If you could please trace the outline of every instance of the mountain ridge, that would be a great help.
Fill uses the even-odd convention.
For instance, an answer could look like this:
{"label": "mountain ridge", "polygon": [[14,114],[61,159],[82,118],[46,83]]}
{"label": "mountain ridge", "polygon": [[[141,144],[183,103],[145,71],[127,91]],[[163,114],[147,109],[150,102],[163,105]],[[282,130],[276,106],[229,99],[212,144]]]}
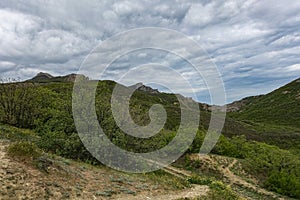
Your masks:
{"label": "mountain ridge", "polygon": [[227,106],[230,115],[238,119],[243,120],[249,120],[262,123],[268,123],[280,125],[287,125],[296,127],[300,129],[300,78],[298,78],[283,86],[282,86],[267,94],[247,97],[241,100],[233,102]]}
{"label": "mountain ridge", "polygon": [[[297,156],[300,152],[300,129],[295,128],[298,122],[299,86],[300,81],[297,79],[289,84],[270,93],[270,94],[248,99],[250,103],[245,102],[242,112],[229,112],[220,138],[211,153],[235,158],[240,160],[243,167],[240,171],[246,170],[249,175],[257,177],[260,185],[273,191],[293,197],[299,197],[300,191],[296,190],[299,184],[299,176]],[[53,77],[48,74],[41,73],[34,79],[37,83],[29,84],[23,82],[3,84],[0,85],[0,119],[1,125],[0,130],[0,137],[20,142],[10,144],[8,148],[11,155],[36,155],[44,151],[75,160],[80,160],[91,164],[100,165],[98,161],[89,153],[82,143],[75,127],[72,109],[72,103],[73,81],[67,78],[74,76]],[[129,111],[132,119],[137,125],[145,126],[151,122],[149,115],[150,108],[156,104],[162,105],[166,111],[167,117],[163,127],[156,135],[146,140],[126,134],[117,124],[111,111],[111,98],[116,82],[108,80],[100,80],[95,91],[95,111],[99,124],[107,137],[113,144],[127,151],[138,153],[144,153],[151,152],[164,147],[172,141],[180,127],[182,116],[181,109],[187,109],[180,105],[177,94],[159,92],[153,94],[140,83],[134,86],[144,90],[135,90],[130,99]],[[211,113],[208,109],[212,107],[206,109],[201,108],[199,126],[193,142],[185,155],[189,155],[193,153],[198,153],[202,143],[206,137],[207,131],[210,124]],[[182,157],[182,163],[178,166],[197,173],[202,165],[203,159],[193,161]],[[220,179],[226,182],[230,180],[234,182],[234,189],[238,192],[247,185],[257,192],[259,188],[254,188],[247,183],[239,187],[240,181],[234,181],[238,178],[229,173],[229,179]],[[189,178],[190,183],[203,184],[204,181],[214,189],[215,183],[211,180],[202,180],[202,174],[198,174]],[[54,160],[37,157],[42,170],[49,170],[42,167],[50,163]],[[221,168],[221,172],[229,170],[235,165],[235,161],[230,164]],[[100,194],[107,195],[105,188],[101,188]],[[25,132],[13,127],[28,128]],[[83,115],[83,123],[85,123],[85,112],[78,112]],[[13,126],[6,129],[2,124]],[[124,162],[123,158],[118,158],[120,162]],[[96,144],[105,147],[101,142]],[[213,166],[207,170],[215,170]],[[107,154],[108,158],[115,155]],[[122,192],[117,187],[115,191]],[[224,163],[223,157],[219,162]],[[189,137],[182,137],[184,141]],[[222,190],[226,187],[220,185]],[[216,172],[216,178],[220,174]],[[125,164],[130,166],[131,162]],[[129,88],[123,85],[124,89]],[[193,100],[187,98],[183,100]],[[5,176],[5,180],[9,179]]]}
{"label": "mountain ridge", "polygon": [[61,76],[54,76],[48,73],[43,72],[39,72],[37,75],[32,78],[25,81],[26,82],[42,83],[55,82],[75,82],[76,77],[80,77],[80,78],[88,80],[89,78],[85,76],[86,75],[72,73],[67,75]]}
{"label": "mountain ridge", "polygon": [[[239,100],[234,101],[230,103],[226,104],[226,111],[229,112],[242,112],[242,108],[248,105],[252,104],[253,100],[263,98],[272,93],[276,91],[293,83],[300,83],[300,78],[298,78],[266,94],[260,94],[243,98]],[[72,73],[67,75],[61,76],[54,76],[48,73],[43,72],[39,72],[37,75],[30,79],[26,80],[26,82],[46,83],[49,82],[75,82],[76,77],[80,76],[84,79],[89,80],[89,78],[84,75],[80,74]],[[155,89],[149,86],[144,85],[144,84],[140,82],[133,85],[127,87],[136,89],[140,91],[146,92],[150,94],[156,94],[163,93],[156,89]],[[221,110],[223,106],[218,106],[212,105],[198,101],[197,102],[203,106],[201,106],[204,110],[211,111],[213,106],[217,109]],[[298,91],[296,98],[300,100],[300,91]],[[283,93],[288,94],[288,90]],[[184,97],[187,98],[189,97]]]}

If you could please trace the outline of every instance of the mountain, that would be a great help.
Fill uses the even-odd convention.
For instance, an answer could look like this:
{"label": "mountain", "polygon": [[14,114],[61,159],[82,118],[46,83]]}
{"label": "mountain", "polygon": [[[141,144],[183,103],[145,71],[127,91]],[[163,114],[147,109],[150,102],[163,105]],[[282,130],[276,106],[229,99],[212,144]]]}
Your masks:
{"label": "mountain", "polygon": [[235,101],[227,106],[228,110],[231,114],[230,115],[240,120],[247,120],[260,123],[265,123],[277,125],[291,126],[293,127],[300,128],[300,78],[293,81],[265,95],[254,96],[245,98],[239,101]]}
{"label": "mountain", "polygon": [[[300,195],[299,169],[300,141],[300,130],[297,125],[299,102],[299,79],[268,94],[255,97],[249,97],[230,105],[235,108],[229,110],[222,133],[211,153],[226,157],[199,157],[199,150],[205,138],[210,121],[211,114],[209,105],[199,103],[200,111],[200,125],[195,138],[189,148],[175,164],[179,168],[168,168],[153,174],[146,174],[145,180],[149,183],[153,180],[165,181],[178,188],[182,184],[194,184],[207,185],[211,191],[212,196],[205,199],[239,199],[232,192],[248,199],[279,199],[265,189],[299,199]],[[75,190],[66,188],[77,188],[74,182],[57,181],[61,174],[56,171],[70,173],[74,168],[76,178],[80,169],[88,163],[102,167],[100,163],[89,153],[83,144],[76,130],[74,123],[72,108],[72,99],[73,83],[77,74],[55,77],[45,73],[40,73],[26,83],[18,83],[0,84],[0,140],[11,141],[6,148],[0,148],[0,156],[7,164],[0,168],[0,179],[7,187],[0,187],[0,200],[2,195],[13,197],[15,181],[21,186],[30,179],[18,179],[18,177],[31,177],[32,170],[27,171],[25,166],[20,166],[18,162],[26,162],[31,166],[36,166],[43,173],[35,172],[41,179],[33,179],[32,185],[40,184],[46,196],[53,195],[58,198],[63,198],[61,192],[68,192],[67,196],[72,198],[77,194]],[[98,81],[94,103],[97,119],[107,138],[115,145],[124,150],[136,153],[144,153],[162,149],[173,141],[177,137],[182,114],[179,102],[175,94],[165,93],[139,83],[130,87],[137,89],[131,97],[129,102],[130,114],[134,122],[142,127],[150,124],[149,109],[156,104],[161,104],[165,109],[168,118],[162,129],[155,136],[148,138],[138,138],[124,132],[115,121],[111,108],[111,96],[114,88],[117,83],[109,80]],[[96,176],[95,185],[100,182],[104,183],[103,187],[97,188],[87,188],[90,196],[95,195],[101,199],[115,197],[125,191],[140,193],[140,187],[134,188],[124,179],[114,178],[115,171],[106,171],[108,179],[101,179],[102,175]],[[130,167],[140,166],[146,163],[142,160],[138,163],[124,162],[124,158],[108,153],[105,158],[111,158]],[[74,165],[69,161],[60,161],[54,158],[52,154],[79,161],[83,161]],[[89,183],[92,176],[85,171],[77,177],[87,177],[81,184]],[[89,125],[85,118],[86,113],[79,109],[77,114],[82,115],[82,123]],[[103,148],[107,145],[104,141],[100,140],[94,144]],[[14,169],[22,169],[13,173],[18,175],[11,177],[10,165]],[[181,150],[179,144],[169,149],[175,152]],[[52,182],[62,184],[63,188],[58,189]],[[175,177],[181,177],[179,186],[178,181],[170,182]],[[276,112],[289,114],[287,119]],[[43,183],[46,175],[55,179],[47,179],[47,183]],[[189,137],[183,136],[181,141],[185,142]],[[184,173],[176,174],[180,169],[185,169]],[[183,102],[194,101],[189,98],[185,98]],[[22,193],[28,193],[23,187]],[[193,157],[193,153],[197,153],[197,157]],[[20,157],[22,161],[14,161]],[[158,199],[166,199],[164,195]],[[36,84],[26,84],[32,81]],[[165,177],[166,169],[169,175]],[[188,192],[194,189],[186,188]],[[13,159],[6,159],[9,155]],[[124,190],[124,186],[131,190]],[[154,164],[150,159],[149,164]]]}
{"label": "mountain", "polygon": [[47,73],[39,72],[41,73],[39,73],[34,77],[30,80],[35,81],[37,81],[35,82],[48,80],[54,78],[53,76]]}
{"label": "mountain", "polygon": [[148,86],[146,86],[142,83],[138,83],[136,84],[128,87],[131,88],[136,89],[142,91],[147,92],[151,94],[157,94],[160,92],[156,89],[154,89]]}
{"label": "mountain", "polygon": [[[300,79],[297,79],[265,95],[254,96],[245,98],[227,105],[228,110],[227,119],[233,122],[225,124],[224,130],[225,129],[224,133],[229,136],[240,134],[244,134],[249,139],[259,141],[278,146],[281,148],[300,150]],[[231,126],[235,123],[238,123],[238,126]],[[226,125],[230,127],[226,129]]]}
{"label": "mountain", "polygon": [[36,76],[31,79],[27,80],[26,82],[42,83],[59,82],[75,82],[76,77],[80,76],[80,77],[84,79],[88,79],[89,78],[85,76],[80,74],[71,74],[63,76],[57,76],[55,77],[50,74],[42,72],[41,72],[36,75]]}
{"label": "mountain", "polygon": [[[227,105],[228,114],[222,132],[226,136],[231,137],[239,135],[245,135],[247,139],[263,142],[285,148],[293,148],[300,149],[299,135],[300,131],[299,122],[300,104],[299,95],[300,91],[299,87],[300,79],[298,79],[268,94],[250,97],[245,98]],[[181,117],[180,107],[177,98],[174,94],[164,93],[145,85],[142,82],[128,87],[136,89],[131,100],[131,104],[132,108],[131,113],[134,120],[140,125],[144,125],[150,122],[148,111],[153,104],[162,104],[165,108],[168,114],[167,121],[165,125],[165,129],[172,130],[179,125]],[[67,86],[65,83],[70,83],[74,82],[76,75],[72,74],[64,76],[55,77],[49,74],[43,73],[39,73],[29,81],[46,84],[44,87],[49,87],[59,93],[58,87],[68,87],[60,93],[67,94],[71,94],[72,88],[72,84]],[[110,106],[110,94],[117,82],[105,80],[98,83],[98,96],[102,99],[101,104],[105,104],[108,109]],[[203,103],[199,103],[199,107],[201,111],[200,116],[200,129],[205,130],[209,127],[212,106]],[[53,85],[51,83],[61,83],[61,86]],[[185,98],[186,101],[194,101],[189,98]],[[84,78],[87,77],[80,75]]]}

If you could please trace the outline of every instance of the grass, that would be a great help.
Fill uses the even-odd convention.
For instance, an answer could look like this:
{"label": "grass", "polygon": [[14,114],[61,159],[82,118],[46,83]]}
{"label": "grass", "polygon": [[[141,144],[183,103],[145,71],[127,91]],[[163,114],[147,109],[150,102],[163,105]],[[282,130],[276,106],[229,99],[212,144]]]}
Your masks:
{"label": "grass", "polygon": [[216,178],[208,177],[201,177],[197,175],[194,175],[187,180],[192,184],[204,185],[208,185],[211,190],[207,196],[200,199],[222,199],[223,196],[223,199],[239,199],[237,194],[232,190],[230,186],[226,185],[222,182],[215,179]]}
{"label": "grass", "polygon": [[8,147],[8,154],[13,157],[24,158],[24,159],[28,158],[35,159],[39,158],[42,154],[42,151],[34,144],[30,142],[22,141],[20,142],[16,142],[12,144]]}
{"label": "grass", "polygon": [[298,79],[268,94],[257,97],[251,97],[247,98],[246,105],[242,106],[241,111],[231,113],[231,116],[241,120],[249,120],[262,123],[273,124],[296,127],[296,128],[300,128],[300,103],[299,98],[300,84]]}
{"label": "grass", "polygon": [[0,139],[4,139],[12,141],[34,141],[38,139],[38,137],[36,136],[35,132],[29,129],[24,129],[18,128],[11,126],[3,124],[0,124]]}
{"label": "grass", "polygon": [[[60,82],[62,83],[52,83],[39,85],[40,92],[40,96],[44,98],[44,94],[49,94],[49,98],[45,97],[43,100],[50,99],[48,103],[42,102],[44,107],[41,107],[39,118],[37,121],[35,129],[41,138],[37,136],[32,130],[20,129],[3,125],[0,126],[0,138],[9,140],[15,142],[8,149],[10,155],[14,157],[34,158],[38,160],[41,156],[40,150],[35,146],[36,142],[43,140],[43,146],[39,146],[49,152],[58,152],[65,157],[84,160],[89,156],[78,138],[74,137],[76,132],[71,114],[71,100],[72,84]],[[227,118],[224,131],[228,135],[246,134],[248,138],[287,148],[300,149],[299,134],[300,127],[299,120],[300,106],[299,101],[296,97],[299,93],[299,83],[293,82],[269,94],[255,98],[248,98],[246,105],[242,108],[242,112],[231,113],[232,118]],[[150,94],[140,91],[135,92],[130,102],[132,118],[142,125],[149,123],[148,109],[154,104],[158,103],[163,105],[166,109],[168,116],[167,122],[165,128],[160,137],[154,137],[144,142],[127,136],[117,128],[109,110],[110,101],[109,97],[115,83],[111,81],[100,81],[96,96],[96,107],[99,108],[98,115],[103,114],[101,125],[105,125],[104,130],[107,130],[109,137],[115,141],[117,145],[133,152],[141,152],[154,150],[164,146],[172,139],[180,118],[180,112],[175,95],[162,93],[158,94]],[[167,189],[173,190],[187,188],[192,183],[205,184],[209,184],[215,192],[210,195],[226,195],[227,189],[214,180],[210,181],[203,178],[193,178],[189,180],[182,180],[161,171],[142,175],[145,181],[153,183]],[[122,184],[130,185],[127,179],[127,175],[120,175],[111,177],[109,183],[123,186]],[[210,116],[209,112],[201,112],[201,128],[206,129],[209,122]],[[210,167],[206,175],[215,177],[221,180],[223,174],[218,174],[214,167]],[[133,187],[126,187],[122,188],[118,186],[118,190],[112,189],[113,191],[126,192],[134,194],[135,190]],[[40,158],[40,168],[45,168],[43,162],[47,166],[48,159]],[[262,146],[257,147],[263,150],[268,150],[269,148]],[[65,166],[72,166],[72,162],[65,162]],[[99,192],[111,194],[106,190],[99,190]],[[250,145],[249,151],[254,148]],[[262,157],[261,162],[267,159]],[[224,149],[228,143],[224,143]],[[256,166],[250,166],[252,170]],[[193,163],[196,165],[202,164],[200,163]],[[265,164],[269,167],[269,162]],[[215,199],[219,196],[213,196]]]}
{"label": "grass", "polygon": [[161,170],[160,170],[153,172],[144,174],[144,176],[151,180],[156,184],[158,184],[163,185],[165,189],[171,189],[175,190],[187,188],[191,186],[188,180],[182,179],[169,174]]}
{"label": "grass", "polygon": [[256,200],[273,200],[278,199],[271,196],[266,196],[265,194],[261,194],[256,191],[255,191],[252,189],[243,187],[239,185],[233,185],[232,188],[235,192],[245,194],[243,195],[251,199]]}

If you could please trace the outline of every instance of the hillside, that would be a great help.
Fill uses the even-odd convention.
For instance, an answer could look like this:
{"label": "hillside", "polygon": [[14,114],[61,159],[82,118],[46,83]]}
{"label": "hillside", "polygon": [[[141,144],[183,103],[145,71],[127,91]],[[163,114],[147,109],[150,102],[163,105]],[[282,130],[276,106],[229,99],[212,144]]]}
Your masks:
{"label": "hillside", "polygon": [[[299,123],[300,119],[299,114],[300,104],[299,97],[299,79],[298,79],[266,95],[255,96],[246,98],[228,105],[228,113],[222,133],[226,136],[231,137],[239,135],[245,135],[248,139],[276,145],[282,148],[300,150],[300,144],[299,136],[300,132]],[[53,117],[58,113],[65,117],[65,125],[59,129],[67,130],[67,132],[76,132],[71,114],[71,104],[73,84],[76,75],[72,74],[68,75],[55,77],[49,74],[41,72],[31,79],[23,83],[19,83],[19,87],[27,87],[23,84],[33,84],[36,90],[41,92],[40,96],[36,91],[32,98],[37,94],[37,98],[32,102],[38,105],[32,107],[44,109],[48,112],[47,107],[55,102],[53,109],[57,111],[57,107],[61,107],[56,114],[50,113],[48,114]],[[159,104],[163,105],[167,112],[167,120],[163,132],[175,132],[180,122],[181,113],[178,100],[174,94],[164,93],[145,85],[139,83],[129,87],[136,89],[130,102],[130,112],[134,121],[140,125],[147,125],[150,121],[148,111],[153,104]],[[125,137],[129,143],[144,142],[123,134],[114,122],[110,108],[110,97],[116,82],[107,80],[103,80],[98,83],[96,98],[96,110],[99,118],[106,116],[101,125],[106,126],[113,130],[117,131],[121,137]],[[210,106],[199,102],[200,114],[200,124],[199,129],[203,131],[207,130],[210,120]],[[161,139],[162,133],[152,139],[154,148],[159,148],[167,143],[172,137],[162,142],[156,142]],[[31,121],[23,122],[19,125],[14,122],[9,122],[9,124],[28,128],[36,126],[32,117]],[[39,119],[40,123],[44,123],[43,127],[50,123],[52,118],[47,118],[44,113]],[[83,79],[88,79],[86,76],[80,75]],[[188,101],[192,101],[192,99],[184,98]],[[128,142],[121,145],[126,145],[128,148]],[[148,146],[144,151],[150,150]],[[48,98],[44,101],[40,98]],[[132,144],[132,150],[136,147]],[[48,120],[44,122],[42,118]],[[13,118],[15,116],[6,116]],[[114,130],[110,127],[116,127]],[[111,130],[105,130],[109,133]],[[109,137],[115,137],[115,134]],[[17,119],[9,119],[13,121]],[[12,112],[18,112],[17,110]]]}
{"label": "hillside", "polygon": [[[300,196],[299,167],[299,135],[296,126],[264,123],[239,118],[239,112],[229,113],[221,136],[217,144],[212,151],[217,160],[201,171],[202,167],[208,164],[202,160],[193,160],[188,157],[198,152],[206,134],[206,130],[209,124],[210,112],[207,105],[199,103],[200,112],[200,125],[194,142],[181,159],[175,164],[178,168],[165,168],[163,172],[169,175],[163,180],[180,187],[184,191],[175,191],[174,196],[177,197],[184,194],[188,191],[194,191],[195,187],[188,187],[189,183],[208,186],[213,192],[208,192],[208,199],[220,199],[220,196],[228,196],[228,199],[238,199],[238,197],[250,197],[247,199],[272,199],[268,193],[259,191],[271,190],[280,194],[296,198]],[[50,159],[50,163],[59,163],[52,155],[65,159],[75,160],[79,162],[73,166],[77,169],[79,165],[86,164],[99,167],[103,167],[101,163],[92,156],[83,145],[77,133],[72,116],[72,95],[74,79],[70,79],[73,75],[54,77],[48,74],[41,73],[31,80],[19,83],[6,83],[0,85],[0,135],[4,142],[8,140],[7,148],[13,150],[12,156],[31,152],[29,158],[36,164],[43,166],[49,164],[48,159],[40,161],[40,152]],[[146,126],[150,121],[149,110],[153,104],[160,104],[166,109],[167,119],[163,129],[154,136],[146,139],[134,137],[123,132],[116,123],[112,115],[111,106],[111,96],[116,82],[107,80],[98,81],[95,99],[95,106],[98,120],[107,137],[117,146],[130,152],[141,153],[154,151],[167,145],[175,137],[180,123],[181,113],[178,100],[174,94],[164,93],[140,83],[132,86],[137,89],[130,100],[130,113],[135,123]],[[241,163],[236,172],[229,172],[236,162]],[[162,176],[160,171],[150,175],[161,181],[158,176]],[[229,160],[222,171],[222,163],[224,159]],[[98,194],[105,194],[106,188],[100,188]],[[109,170],[107,174],[114,174],[114,170]],[[156,195],[155,191],[149,190],[150,193]],[[53,166],[60,171],[62,167]],[[67,185],[75,187],[70,181]],[[37,152],[30,156],[35,148]],[[47,178],[43,178],[38,182],[43,182]],[[116,194],[123,193],[117,189]],[[189,97],[184,101],[192,101]],[[146,180],[150,185],[151,179]],[[69,193],[73,198],[74,192]],[[246,101],[245,108],[249,105]],[[124,162],[121,157],[119,162]],[[232,165],[232,159],[236,160]],[[130,165],[130,161],[124,163]],[[93,194],[98,190],[92,190]],[[278,147],[289,149],[284,150]],[[25,171],[27,167],[22,167]],[[66,189],[61,189],[60,193]]]}
{"label": "hillside", "polygon": [[[66,159],[52,155],[45,154],[36,160],[32,160],[29,156],[10,156],[7,151],[10,143],[6,142],[0,140],[0,157],[1,161],[0,170],[0,179],[1,183],[0,192],[0,199],[93,199],[140,199],[147,198],[158,199],[162,197],[170,200],[182,198],[206,196],[209,190],[208,186],[198,186],[194,187],[187,182],[176,177],[163,172],[144,175],[131,175],[119,172],[103,167],[98,167],[87,164]],[[194,196],[188,193],[187,190],[191,191],[195,190]],[[168,180],[168,182],[164,181],[163,179]]]}
{"label": "hillside", "polygon": [[[95,199],[107,199],[130,200],[150,199],[155,200],[179,200],[184,199],[188,200],[201,199],[209,200],[222,199],[288,199],[292,199],[266,190],[259,185],[259,181],[254,177],[245,171],[243,161],[239,159],[216,155],[202,156],[195,154],[188,155],[180,160],[172,166],[167,167],[161,170],[155,172],[144,174],[129,174],[116,171],[101,165],[93,165],[79,161],[65,158],[52,154],[44,152],[40,149],[32,142],[38,139],[36,134],[32,130],[15,128],[5,125],[0,125],[0,179],[1,183],[0,190],[0,199]],[[187,165],[182,161],[187,160]]]}
{"label": "hillside", "polygon": [[[300,150],[299,129],[299,102],[298,98],[299,92],[299,79],[269,94],[246,98],[228,105],[228,113],[222,133],[226,136],[231,137],[239,135],[245,135],[248,139],[276,145],[283,148]],[[48,111],[47,107],[53,103],[49,101],[57,102],[54,108],[64,103],[58,111],[62,116],[66,116],[64,120],[66,120],[65,125],[60,129],[68,129],[68,132],[76,132],[71,114],[71,109],[72,87],[76,74],[55,77],[49,74],[41,72],[31,79],[22,84],[21,82],[18,87],[27,87],[23,84],[33,84],[36,89],[42,92],[40,96],[37,91],[32,96],[38,95],[36,100],[32,103],[38,103],[37,108],[42,107]],[[153,104],[162,104],[167,112],[167,121],[164,127],[164,131],[169,133],[176,131],[180,122],[181,113],[178,100],[174,94],[164,93],[145,85],[139,83],[129,87],[137,89],[130,102],[130,112],[134,121],[140,125],[145,125],[150,122],[148,111]],[[110,97],[116,83],[114,81],[104,80],[99,82],[96,97],[96,109],[98,116],[105,114],[106,118],[101,124],[104,126],[116,127],[110,110]],[[210,120],[210,106],[199,102],[200,114],[200,124],[199,129],[203,131],[207,130]],[[156,142],[161,139],[160,134],[152,139],[155,148],[159,148],[167,143],[171,138],[168,139],[163,142]],[[123,134],[117,127],[115,131],[119,132],[121,137],[127,138],[129,144],[137,142],[135,138]],[[19,125],[14,122],[10,122],[11,125],[22,126],[29,128],[35,126],[32,118],[30,122],[21,122],[25,125]],[[39,116],[47,119],[44,126],[52,120],[44,115]],[[49,99],[44,101],[41,99],[43,95]],[[80,75],[83,79],[88,79],[86,76]],[[186,97],[187,102],[192,100]],[[43,122],[42,118],[37,121]],[[147,147],[144,151],[150,150]],[[53,117],[53,113],[48,114]],[[132,150],[135,148],[133,144]],[[111,135],[112,138],[116,136]],[[18,112],[17,110],[12,112]]]}
{"label": "hillside", "polygon": [[265,142],[270,144],[274,144],[283,148],[292,149],[298,149],[295,151],[299,151],[300,147],[300,79],[297,79],[284,86],[277,89],[268,94],[250,97],[245,98],[239,101],[234,102],[228,105],[228,116],[240,122],[246,130],[252,130],[249,132],[245,131],[245,135],[252,139]]}
{"label": "hillside", "polygon": [[300,128],[300,79],[297,79],[286,85],[272,92],[265,95],[255,96],[246,98],[239,101],[234,102],[228,105],[228,110],[232,112],[232,116],[242,120],[250,120],[256,122],[274,124],[278,125],[291,126],[298,128]]}

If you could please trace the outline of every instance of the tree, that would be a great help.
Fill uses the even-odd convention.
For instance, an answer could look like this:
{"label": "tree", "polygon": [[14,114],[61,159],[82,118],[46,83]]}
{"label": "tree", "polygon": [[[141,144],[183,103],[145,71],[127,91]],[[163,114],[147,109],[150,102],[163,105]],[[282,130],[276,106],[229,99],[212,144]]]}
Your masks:
{"label": "tree", "polygon": [[34,122],[34,117],[36,112],[37,106],[35,105],[33,87],[35,86],[31,83],[24,82],[18,83],[13,79],[9,79],[5,81],[1,80],[0,87],[0,108],[1,112],[0,120],[3,122],[14,126],[28,128],[33,126]]}

